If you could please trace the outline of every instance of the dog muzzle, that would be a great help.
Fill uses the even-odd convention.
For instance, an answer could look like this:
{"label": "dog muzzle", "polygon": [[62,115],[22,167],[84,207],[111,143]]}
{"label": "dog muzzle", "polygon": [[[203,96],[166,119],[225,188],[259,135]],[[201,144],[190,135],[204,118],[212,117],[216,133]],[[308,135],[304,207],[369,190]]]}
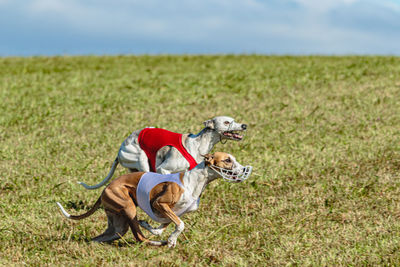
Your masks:
{"label": "dog muzzle", "polygon": [[229,182],[242,182],[247,179],[250,175],[252,171],[252,166],[245,166],[241,169],[231,170],[219,167],[214,165],[210,165],[211,170],[212,169],[219,174],[223,178]]}
{"label": "dog muzzle", "polygon": [[226,139],[225,140],[229,139],[239,141],[243,139],[245,135],[247,126],[245,129],[242,125],[242,129],[238,129],[234,130],[234,121],[232,121],[229,125],[228,129],[225,131],[223,131],[220,133],[221,137],[221,143],[222,141],[222,137],[223,135]]}

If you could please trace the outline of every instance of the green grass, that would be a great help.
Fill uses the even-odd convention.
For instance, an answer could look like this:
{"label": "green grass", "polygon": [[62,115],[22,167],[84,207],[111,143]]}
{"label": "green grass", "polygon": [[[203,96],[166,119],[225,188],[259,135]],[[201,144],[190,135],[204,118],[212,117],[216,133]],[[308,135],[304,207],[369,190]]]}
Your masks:
{"label": "green grass", "polygon": [[[164,265],[319,265],[400,265],[400,260],[400,108],[400,59],[396,57],[274,57],[252,56],[156,56],[122,57],[68,57],[0,58],[0,265]],[[54,202],[61,201],[73,213],[82,213],[94,203],[101,191],[85,191],[75,181],[97,182],[105,177],[122,141],[134,130],[146,126],[156,126],[179,132],[199,132],[203,121],[218,115],[229,115],[250,126],[244,142],[219,144],[213,150],[232,153],[240,163],[255,167],[251,178],[242,184],[232,184],[219,180],[210,185],[203,196],[199,211],[184,218],[186,228],[175,249],[149,247],[135,244],[130,232],[121,241],[108,245],[87,242],[106,228],[106,219],[103,211],[99,211],[89,218],[78,222],[71,222],[62,217]],[[119,165],[116,175],[128,172]],[[174,229],[170,226],[163,239]]]}

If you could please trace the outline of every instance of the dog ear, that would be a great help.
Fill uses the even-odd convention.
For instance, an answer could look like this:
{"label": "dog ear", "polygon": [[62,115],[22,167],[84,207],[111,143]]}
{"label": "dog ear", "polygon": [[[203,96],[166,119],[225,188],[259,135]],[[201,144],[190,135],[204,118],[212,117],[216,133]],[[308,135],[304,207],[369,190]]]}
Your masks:
{"label": "dog ear", "polygon": [[205,121],[204,123],[205,127],[212,129],[214,129],[214,121],[210,119],[210,120]]}
{"label": "dog ear", "polygon": [[203,156],[205,161],[206,166],[211,165],[215,164],[214,163],[214,155],[212,154],[208,154],[210,153],[207,154]]}

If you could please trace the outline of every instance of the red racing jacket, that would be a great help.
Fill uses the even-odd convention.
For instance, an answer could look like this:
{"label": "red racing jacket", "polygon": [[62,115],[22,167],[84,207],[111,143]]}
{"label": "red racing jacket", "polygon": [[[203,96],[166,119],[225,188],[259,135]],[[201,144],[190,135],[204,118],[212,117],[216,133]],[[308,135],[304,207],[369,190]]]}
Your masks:
{"label": "red racing jacket", "polygon": [[197,164],[195,160],[187,151],[184,147],[182,143],[182,134],[171,132],[167,130],[159,128],[145,128],[139,133],[138,140],[140,146],[145,152],[148,158],[151,172],[156,172],[156,155],[159,149],[165,146],[171,146],[177,149],[182,155],[190,164],[189,170],[193,169]]}

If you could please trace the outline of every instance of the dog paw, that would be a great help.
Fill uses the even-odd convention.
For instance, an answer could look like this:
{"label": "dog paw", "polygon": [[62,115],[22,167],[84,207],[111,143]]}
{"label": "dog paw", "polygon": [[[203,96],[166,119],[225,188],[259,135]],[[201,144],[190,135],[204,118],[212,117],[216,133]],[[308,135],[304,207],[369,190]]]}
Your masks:
{"label": "dog paw", "polygon": [[164,230],[165,229],[153,229],[151,232],[152,234],[158,236],[162,235],[162,234]]}
{"label": "dog paw", "polygon": [[173,238],[169,238],[168,241],[168,247],[171,248],[175,248],[177,240],[178,239]]}
{"label": "dog paw", "polygon": [[164,240],[160,241],[154,241],[150,240],[149,242],[148,240],[148,244],[155,246],[164,246],[168,244],[168,242]]}

